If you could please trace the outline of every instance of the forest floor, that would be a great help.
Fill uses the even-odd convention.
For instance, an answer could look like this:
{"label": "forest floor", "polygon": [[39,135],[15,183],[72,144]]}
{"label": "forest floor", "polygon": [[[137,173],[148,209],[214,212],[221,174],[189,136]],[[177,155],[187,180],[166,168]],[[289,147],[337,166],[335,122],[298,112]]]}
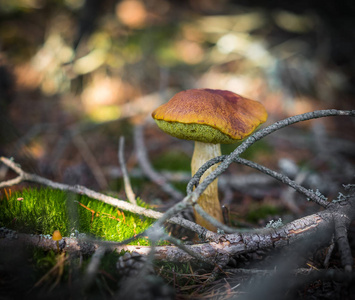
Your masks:
{"label": "forest floor", "polygon": [[[159,130],[150,117],[151,112],[177,92],[192,88],[226,89],[263,103],[270,115],[264,127],[289,116],[322,109],[355,109],[352,81],[354,58],[333,46],[334,36],[325,34],[328,25],[335,31],[342,30],[335,21],[330,26],[325,12],[312,8],[318,22],[304,9],[296,11],[286,7],[251,7],[236,5],[232,0],[214,4],[210,1],[184,1],[182,6],[176,1],[155,0],[149,6],[140,1],[106,1],[97,7],[80,7],[79,1],[65,1],[50,5],[44,1],[18,1],[4,5],[0,23],[0,156],[11,157],[26,171],[55,181],[73,185],[79,184],[98,191],[115,195],[119,199],[126,199],[118,155],[118,142],[120,135],[126,138],[125,157],[134,192],[145,202],[162,212],[172,205],[173,199],[145,174],[137,156],[134,135],[137,127],[142,126],[145,150],[154,169],[167,178],[180,193],[186,193],[186,185],[190,177],[190,165],[193,143],[169,137]],[[344,192],[343,184],[354,184],[355,123],[353,118],[330,117],[300,123],[278,131],[252,146],[243,157],[285,174],[308,189],[318,190],[331,201]],[[262,176],[249,168],[234,164],[220,177],[220,203],[227,207],[230,225],[249,228],[264,227],[272,220],[282,219],[284,223],[320,211],[318,207],[288,187]],[[186,265],[155,269],[175,292],[175,299],[227,299],[247,294],[256,286],[270,295],[278,288],[274,281],[286,283],[279,278],[264,275],[223,273],[213,281],[209,281],[211,270]],[[296,268],[322,269],[328,248],[314,249],[308,245],[311,250],[299,255],[295,249],[261,252],[237,256],[230,269],[274,270],[275,266],[296,267],[288,259],[298,257],[301,261]],[[310,299],[353,299],[355,292],[346,283],[328,279],[308,281],[296,289],[290,288],[289,298]],[[10,269],[2,259],[0,282],[1,294],[7,296],[2,287],[10,281],[9,286],[15,287],[20,277],[10,272],[11,278],[4,277]],[[341,261],[335,248],[328,268],[341,269]],[[355,258],[355,226],[354,221],[348,231],[352,253]],[[12,173],[0,165],[0,181],[15,177]],[[29,182],[10,187],[14,191],[35,186]],[[236,145],[223,145],[222,152],[227,155],[235,149]],[[0,198],[4,199],[5,193],[2,188]],[[338,42],[345,49],[348,44]],[[269,288],[261,289],[263,283]]]}

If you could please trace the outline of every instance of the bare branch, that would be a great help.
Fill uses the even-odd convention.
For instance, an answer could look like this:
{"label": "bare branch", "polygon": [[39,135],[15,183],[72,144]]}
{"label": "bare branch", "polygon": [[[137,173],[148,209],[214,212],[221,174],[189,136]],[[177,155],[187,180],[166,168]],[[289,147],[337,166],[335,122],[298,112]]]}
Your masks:
{"label": "bare branch", "polygon": [[309,199],[322,206],[323,207],[327,207],[329,203],[318,196],[313,192],[309,190],[298,184],[285,175],[284,175],[253,162],[240,158],[235,158],[235,161],[244,165],[251,167],[260,171],[288,185],[297,191],[303,194],[309,198]]}
{"label": "bare branch", "polygon": [[[270,134],[280,129],[295,123],[308,120],[313,119],[324,117],[335,116],[355,116],[355,110],[346,111],[340,110],[331,109],[329,110],[325,110],[315,111],[299,115],[293,116],[277,122],[253,134],[249,137],[230,154],[224,157],[219,165],[210,175],[206,177],[204,181],[198,185],[198,187],[188,196],[190,201],[192,201],[192,203],[196,203],[199,197],[211,182],[213,181],[228,168],[230,164],[234,161],[247,149],[257,141]],[[201,167],[197,173],[201,170],[208,170],[205,166],[208,162]],[[196,186],[196,179],[192,178],[191,180]],[[325,204],[317,199],[320,205]],[[201,171],[202,173],[205,171]]]}
{"label": "bare branch", "polygon": [[233,228],[221,223],[217,220],[211,216],[206,212],[203,209],[199,204],[195,204],[194,207],[194,208],[198,214],[199,214],[210,223],[216,227],[219,231],[227,233],[240,232],[251,232],[255,230],[249,229],[239,229]]}
{"label": "bare branch", "polygon": [[102,171],[100,166],[97,161],[97,160],[89,148],[86,142],[80,134],[78,134],[73,137],[73,141],[83,158],[87,164],[91,169],[94,176],[101,189],[105,189],[108,187],[108,183]]}
{"label": "bare branch", "polygon": [[326,269],[329,267],[329,262],[332,254],[335,247],[334,234],[333,234],[331,239],[329,247],[328,247],[326,256],[324,260],[324,263],[323,264]]}
{"label": "bare branch", "polygon": [[[217,234],[214,239],[207,243],[191,245],[184,245],[182,249],[175,246],[155,246],[155,259],[167,261],[182,262],[186,262],[198,259],[202,256],[206,262],[211,262],[218,258],[228,259],[228,258],[236,255],[261,249],[274,248],[281,248],[285,246],[293,245],[301,240],[308,239],[312,241],[316,240],[323,243],[329,242],[334,226],[333,214],[335,210],[348,217],[353,217],[354,212],[349,213],[349,207],[355,204],[355,197],[353,196],[344,204],[337,203],[325,210],[321,212],[295,220],[279,228],[271,228],[259,230],[254,233]],[[88,239],[64,238],[65,246],[62,251],[78,252],[85,254],[93,254],[98,247],[105,246],[108,251],[119,251],[123,250],[134,251],[143,255],[148,255],[152,248],[148,246],[138,246],[122,245],[122,243],[95,241]],[[55,249],[56,245],[52,239],[39,236],[19,233],[16,238],[4,238],[0,239],[0,245],[3,246],[13,247],[16,242],[21,242],[42,247],[46,249]],[[170,241],[180,243],[179,241],[172,240]]]}
{"label": "bare branch", "polygon": [[[297,191],[303,194],[315,202],[323,207],[326,207],[330,204],[324,200],[311,191],[306,189],[285,175],[279,173],[251,161],[237,157],[234,161],[241,164],[251,167],[260,171],[288,185]],[[246,230],[236,229],[225,225],[219,222],[211,216],[204,211],[198,204],[195,204],[194,207],[199,214],[203,217],[209,222],[221,230],[228,233],[239,232],[250,232],[250,230]],[[189,183],[187,188],[190,195],[193,191],[192,190],[193,186],[199,181],[206,167],[207,170],[211,166],[215,164],[225,160],[227,156],[223,155],[212,159],[205,164],[199,170],[193,177]]]}
{"label": "bare branch", "polygon": [[213,262],[212,261],[207,259],[198,252],[193,251],[188,247],[181,242],[182,241],[171,236],[165,236],[165,238],[164,239],[170,242],[180,249],[188,254],[192,257],[196,258],[199,261],[204,262],[210,265],[212,264],[213,266]]}
{"label": "bare branch", "polygon": [[63,190],[87,196],[94,199],[101,201],[118,208],[124,210],[151,218],[161,220],[158,225],[163,227],[163,223],[167,221],[171,223],[179,225],[196,233],[204,239],[205,238],[209,239],[214,237],[213,233],[208,231],[204,228],[197,224],[188,220],[182,218],[174,217],[175,214],[181,210],[185,209],[188,205],[185,203],[178,203],[177,207],[171,209],[168,214],[163,214],[159,212],[138,206],[119,199],[102,194],[79,185],[73,186],[52,181],[37,175],[28,173],[22,170],[18,165],[8,158],[0,157],[0,161],[20,175],[14,179],[2,182],[0,182],[0,188],[14,185],[26,181],[38,183],[48,186],[55,189]]}
{"label": "bare branch", "polygon": [[[191,254],[198,253],[208,260],[217,257],[228,257],[236,254],[268,247],[280,247],[291,244],[299,239],[322,233],[329,234],[334,227],[334,213],[337,212],[342,217],[335,229],[335,236],[339,246],[342,250],[342,260],[345,268],[349,269],[350,262],[347,239],[344,238],[350,220],[354,219],[354,211],[348,207],[354,205],[354,196],[344,203],[329,204],[322,199],[316,199],[314,195],[285,176],[256,164],[239,158],[240,154],[258,140],[277,130],[294,123],[315,118],[330,116],[355,116],[355,111],[323,110],[296,116],[280,121],[254,134],[247,139],[228,156],[221,156],[208,162],[200,168],[196,177],[192,178],[189,185],[190,190],[187,196],[164,214],[136,206],[121,200],[98,193],[81,186],[70,186],[54,182],[36,175],[27,173],[22,170],[11,161],[3,157],[0,160],[20,175],[16,180],[37,182],[58,189],[66,190],[85,195],[131,212],[158,219],[153,226],[160,227],[167,221],[184,226],[193,230],[210,242],[209,243],[187,246]],[[190,206],[196,205],[197,200],[209,183],[226,170],[232,162],[244,163],[278,179],[308,196],[327,209],[322,212],[294,221],[280,228],[255,231],[251,233],[216,234],[206,230],[191,222],[180,218],[172,217],[178,212]],[[156,247],[156,257],[160,259],[187,262],[192,259],[191,255],[176,247]],[[192,192],[192,187],[197,184],[196,178],[203,174],[206,165],[213,164],[221,162],[214,172],[210,175]],[[111,248],[124,249],[144,254],[148,253],[150,248],[129,246],[117,247],[111,244]],[[0,186],[7,186],[10,181],[0,183]],[[138,144],[143,140],[136,137]],[[165,181],[162,186],[166,189]]]}
{"label": "bare branch", "polygon": [[84,279],[84,288],[89,287],[94,279],[95,279],[96,274],[100,265],[101,260],[104,255],[106,251],[106,248],[103,246],[97,248],[91,258],[91,260],[86,270],[86,273]]}
{"label": "bare branch", "polygon": [[12,186],[20,183],[24,181],[23,175],[22,174],[16,177],[16,178],[1,182],[0,183],[0,188],[6,187],[8,186]]}
{"label": "bare branch", "polygon": [[137,157],[141,168],[146,176],[156,184],[159,186],[176,201],[180,201],[184,196],[169,183],[168,183],[166,179],[154,170],[148,158],[144,142],[143,133],[143,126],[139,125],[134,128],[134,140]]}
{"label": "bare branch", "polygon": [[344,266],[345,271],[351,272],[353,267],[353,263],[354,263],[348,238],[347,230],[352,220],[349,216],[341,212],[335,212],[333,217],[335,225],[335,231],[334,236],[338,246],[341,258],[342,265]]}
{"label": "bare branch", "polygon": [[118,156],[122,172],[124,181],[125,192],[128,200],[129,200],[129,202],[135,205],[137,204],[136,201],[136,197],[132,189],[130,181],[126,167],[124,157],[124,138],[125,137],[121,136],[119,142],[119,147]]}
{"label": "bare branch", "polygon": [[[143,215],[150,218],[158,219],[163,215],[159,212],[158,212],[131,204],[125,201],[114,198],[97,192],[89,189],[83,186],[77,185],[73,186],[52,181],[34,174],[31,174],[24,171],[17,165],[9,159],[1,156],[0,161],[2,162],[13,170],[21,176],[16,177],[17,183],[23,181],[27,181],[39,183],[56,189],[74,192],[75,193],[85,195],[94,199],[99,200],[115,207],[135,213]],[[8,181],[0,183],[0,187],[10,186],[13,180]]]}

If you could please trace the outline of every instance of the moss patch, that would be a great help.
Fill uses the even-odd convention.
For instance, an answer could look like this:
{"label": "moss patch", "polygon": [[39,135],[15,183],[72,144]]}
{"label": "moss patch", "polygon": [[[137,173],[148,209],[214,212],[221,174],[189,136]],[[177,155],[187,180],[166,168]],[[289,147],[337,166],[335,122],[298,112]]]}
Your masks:
{"label": "moss patch", "polygon": [[275,206],[269,205],[261,205],[263,206],[255,207],[256,208],[250,210],[247,215],[245,219],[249,222],[255,223],[259,221],[267,218],[273,216],[282,214],[282,210],[279,208]]}
{"label": "moss patch", "polygon": [[[263,141],[264,140],[259,140],[259,141],[248,148],[241,154],[241,157],[250,160],[252,160],[260,154],[262,153],[265,154],[269,154],[273,153],[273,149],[268,143]],[[233,144],[227,145],[221,145],[221,150],[223,155],[228,155],[236,149],[242,142],[243,141],[241,141],[237,143],[232,145]]]}
{"label": "moss patch", "polygon": [[[47,188],[40,189],[28,189],[11,194],[9,189],[2,193],[3,197],[0,200],[0,226],[4,226],[22,232],[36,234],[52,234],[54,230],[59,229],[63,236],[68,236],[77,231],[107,240],[114,241],[121,241],[141,232],[150,226],[154,220],[136,215],[128,212],[119,210],[112,206],[85,196]],[[131,243],[134,244],[148,245],[148,240],[141,239]],[[137,199],[139,205],[143,207],[148,207],[145,203]]]}
{"label": "moss patch", "polygon": [[191,170],[191,157],[180,151],[168,151],[159,156],[159,158],[153,161],[153,165],[155,169],[160,170],[182,171],[186,171],[190,172]]}

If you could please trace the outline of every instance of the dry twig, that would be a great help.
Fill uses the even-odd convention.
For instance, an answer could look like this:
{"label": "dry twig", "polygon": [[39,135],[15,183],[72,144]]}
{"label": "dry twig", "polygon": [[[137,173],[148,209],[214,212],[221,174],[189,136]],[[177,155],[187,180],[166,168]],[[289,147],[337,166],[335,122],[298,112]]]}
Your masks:
{"label": "dry twig", "polygon": [[[207,243],[188,245],[184,245],[181,249],[175,246],[155,246],[155,259],[167,261],[180,262],[186,262],[200,259],[200,256],[204,258],[203,261],[208,262],[218,261],[222,260],[227,261],[229,258],[242,253],[251,252],[262,249],[275,248],[280,248],[298,243],[302,240],[310,240],[313,244],[315,240],[321,243],[328,243],[334,229],[334,211],[348,220],[355,218],[355,209],[348,209],[355,206],[355,197],[354,195],[344,204],[336,203],[327,209],[318,213],[293,221],[279,228],[271,228],[259,230],[255,233],[244,233],[218,234]],[[105,242],[87,239],[83,240],[65,237],[64,239],[66,246],[62,251],[79,252],[84,255],[91,255],[98,247],[103,246],[109,251],[115,250],[119,252],[122,250],[134,251],[142,255],[148,255],[152,248],[148,246],[132,246],[121,243],[109,242]],[[17,239],[6,238],[0,239],[0,245],[4,246],[13,247],[15,242],[21,242],[42,247],[45,249],[55,249],[55,243],[50,239],[46,239],[36,235],[31,235],[19,233]],[[159,235],[159,234],[154,237],[154,241]],[[161,236],[165,235],[162,231]],[[157,233],[154,229],[151,231]],[[85,240],[85,248],[83,243]]]}
{"label": "dry twig", "polygon": [[91,260],[86,270],[86,273],[84,279],[84,288],[89,287],[94,279],[99,267],[101,260],[104,255],[106,251],[105,247],[103,246],[97,248],[91,258]]}
{"label": "dry twig", "polygon": [[[105,195],[89,189],[83,186],[77,185],[73,186],[55,182],[37,175],[28,173],[22,170],[20,166],[10,159],[4,157],[0,157],[0,161],[20,175],[11,180],[0,182],[0,188],[1,188],[18,184],[24,181],[39,183],[52,188],[62,190],[68,191],[79,194],[82,194],[92,198],[103,202],[118,208],[124,210],[147,217],[155,219],[163,219],[173,224],[179,225],[196,233],[203,238],[214,237],[213,233],[208,231],[199,225],[183,218],[174,217],[175,214],[181,210],[179,205],[169,212],[168,218],[163,217],[165,214],[149,209],[141,207],[113,197]],[[187,204],[182,204],[183,208],[187,208]],[[160,222],[160,226],[164,225]]]}
{"label": "dry twig", "polygon": [[[189,183],[187,188],[188,196],[184,198],[184,202],[194,205],[196,204],[198,199],[210,183],[223,173],[229,166],[233,162],[239,162],[243,161],[239,157],[242,153],[257,141],[274,132],[295,123],[312,119],[333,116],[355,116],[355,110],[346,111],[331,109],[329,110],[325,110],[315,111],[299,115],[293,116],[277,122],[261,130],[256,132],[249,137],[230,154],[225,156],[218,157],[207,162],[198,170]],[[313,201],[323,207],[327,207],[328,203],[323,199],[314,193],[307,190],[290,179],[285,175],[279,174],[260,165],[260,170],[264,170],[264,172],[285,183],[308,196]],[[206,218],[208,222],[224,230],[229,230],[228,227],[225,227],[212,217],[204,213],[204,218]],[[212,173],[204,179],[205,180],[198,185],[199,180],[207,169],[218,162],[220,163]],[[243,160],[247,165],[257,167],[257,164]],[[193,190],[193,186],[197,186],[195,190]]]}
{"label": "dry twig", "polygon": [[152,181],[162,188],[162,190],[169,194],[175,201],[180,201],[184,196],[171,185],[167,182],[166,178],[162,176],[154,170],[149,160],[144,142],[143,133],[143,126],[135,126],[134,133],[134,140],[137,157],[139,164],[143,171],[146,176]]}
{"label": "dry twig", "polygon": [[83,138],[80,134],[77,134],[77,135],[73,137],[73,141],[83,158],[90,168],[91,169],[94,176],[101,189],[104,190],[108,187],[108,183],[97,160],[89,148],[87,144]]}
{"label": "dry twig", "polygon": [[122,172],[124,181],[124,185],[126,196],[130,203],[135,205],[137,204],[135,195],[132,189],[125,162],[124,157],[124,138],[125,137],[121,136],[119,142],[119,147],[118,156]]}
{"label": "dry twig", "polygon": [[[335,228],[335,237],[339,247],[343,264],[346,270],[350,271],[352,267],[352,258],[349,243],[347,239],[347,229],[350,223],[355,217],[355,198],[353,194],[346,202],[330,203],[299,185],[285,176],[249,161],[240,159],[239,155],[258,140],[275,131],[294,123],[315,118],[330,116],[355,116],[355,111],[322,110],[296,116],[280,121],[254,134],[247,139],[235,150],[229,155],[216,158],[206,163],[196,174],[189,183],[188,195],[184,199],[162,214],[130,204],[121,200],[109,197],[80,186],[70,186],[59,184],[35,175],[26,173],[10,160],[2,157],[1,161],[18,173],[19,177],[6,182],[0,183],[0,187],[18,183],[24,180],[38,182],[55,188],[68,190],[100,200],[122,209],[152,217],[158,219],[147,232],[154,241],[164,237],[164,231],[159,228],[167,221],[184,226],[196,232],[209,243],[187,246],[192,253],[198,253],[206,259],[219,257],[224,260],[235,254],[270,247],[281,247],[294,243],[301,238],[309,237],[323,232],[329,240],[329,233]],[[198,209],[197,200],[207,186],[218,176],[225,171],[232,162],[242,163],[257,169],[287,184],[298,191],[303,193],[311,199],[327,209],[319,213],[296,220],[280,228],[267,229],[255,231],[250,233],[236,233],[235,230],[221,224],[217,226],[227,231],[231,230],[232,234],[215,234],[202,228],[198,225],[183,219],[172,217],[177,213],[191,205]],[[186,253],[186,249],[180,249],[176,247],[156,247],[156,258],[167,260],[190,261],[192,256]],[[221,162],[217,168],[192,192],[192,187],[197,184],[204,171],[217,162]],[[123,246],[128,250],[147,255],[151,248],[147,247]],[[205,218],[213,224],[217,221],[205,213]],[[27,241],[32,240],[27,237]]]}

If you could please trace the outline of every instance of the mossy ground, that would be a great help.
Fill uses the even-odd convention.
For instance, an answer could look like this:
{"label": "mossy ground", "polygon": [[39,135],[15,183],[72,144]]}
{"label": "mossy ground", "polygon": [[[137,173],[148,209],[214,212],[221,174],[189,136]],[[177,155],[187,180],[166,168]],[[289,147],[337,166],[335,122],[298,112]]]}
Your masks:
{"label": "mossy ground", "polygon": [[[113,241],[121,241],[141,232],[152,224],[154,220],[119,210],[109,205],[85,196],[47,188],[36,188],[13,192],[8,188],[1,190],[0,205],[0,225],[23,233],[36,234],[52,234],[54,230],[60,230],[63,236],[70,236],[75,230],[96,238]],[[0,277],[8,278],[0,287],[7,287],[9,295],[15,298],[25,294],[35,297],[61,297],[66,293],[72,295],[76,293],[78,297],[87,296],[88,291],[81,287],[84,279],[87,267],[91,260],[89,256],[77,256],[66,253],[59,254],[52,250],[48,251],[32,246],[30,247],[18,247],[9,251],[5,248],[0,250],[0,265],[5,266],[0,272]],[[90,296],[110,297],[118,287],[120,275],[116,267],[116,263],[120,253],[112,252],[106,254],[100,262],[99,270],[94,283],[90,288]],[[138,239],[130,244],[149,245],[148,240]],[[148,207],[145,203],[137,199],[139,206]],[[21,285],[17,286],[21,281]]]}
{"label": "mossy ground", "polygon": [[[260,154],[271,154],[273,150],[271,146],[269,144],[262,140],[260,140],[245,151],[242,153],[241,157],[249,160],[253,160],[256,157],[260,156]],[[228,155],[236,149],[241,143],[242,142],[238,142],[234,144],[222,144],[221,146],[221,150],[223,155]]]}
{"label": "mossy ground", "polygon": [[[171,150],[173,151],[168,151],[161,154],[158,159],[153,160],[153,166],[156,170],[175,171],[184,171],[190,173],[191,171],[191,158],[185,153],[181,151],[175,150]],[[184,193],[186,192],[186,188],[187,182],[172,182],[173,186],[181,192]]]}
{"label": "mossy ground", "polygon": [[284,212],[282,209],[273,205],[264,204],[260,204],[258,205],[254,205],[247,214],[245,219],[249,222],[256,224],[258,221],[263,220],[267,220],[275,216],[279,216],[283,214]]}
{"label": "mossy ground", "polygon": [[[121,241],[131,237],[147,228],[152,224],[154,220],[123,211],[104,203],[85,196],[47,188],[39,189],[27,189],[11,193],[11,189],[7,189],[3,190],[3,195],[0,199],[0,225],[12,229],[25,233],[40,234],[52,234],[54,230],[60,230],[62,236],[68,236],[76,230],[89,235],[111,241]],[[131,243],[133,244],[148,245],[148,240],[140,239]],[[145,203],[138,199],[138,205],[148,207]]]}

